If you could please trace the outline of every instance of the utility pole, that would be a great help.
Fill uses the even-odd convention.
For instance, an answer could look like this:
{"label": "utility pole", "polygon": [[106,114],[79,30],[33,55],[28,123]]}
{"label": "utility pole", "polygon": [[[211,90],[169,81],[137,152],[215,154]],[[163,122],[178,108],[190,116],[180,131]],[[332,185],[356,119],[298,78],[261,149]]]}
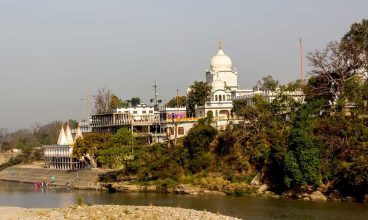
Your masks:
{"label": "utility pole", "polygon": [[177,88],[176,97],[176,108],[175,113],[173,118],[174,132],[175,137],[174,144],[175,148],[177,145],[177,141],[178,125],[180,122],[180,118],[176,117],[177,113],[179,109],[179,103],[178,105],[179,99],[179,91]]}

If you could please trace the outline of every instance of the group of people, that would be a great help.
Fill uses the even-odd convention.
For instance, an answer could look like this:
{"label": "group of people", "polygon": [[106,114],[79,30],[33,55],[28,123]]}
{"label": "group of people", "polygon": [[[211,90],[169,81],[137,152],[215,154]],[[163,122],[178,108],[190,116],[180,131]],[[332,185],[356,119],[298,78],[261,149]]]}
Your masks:
{"label": "group of people", "polygon": [[35,189],[46,188],[48,187],[48,183],[46,182],[36,182],[35,181],[34,186]]}

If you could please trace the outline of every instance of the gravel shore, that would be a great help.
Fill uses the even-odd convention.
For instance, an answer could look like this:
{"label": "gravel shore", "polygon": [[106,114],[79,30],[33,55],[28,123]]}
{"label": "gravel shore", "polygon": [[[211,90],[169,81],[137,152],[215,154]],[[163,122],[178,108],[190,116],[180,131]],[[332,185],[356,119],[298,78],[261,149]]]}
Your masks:
{"label": "gravel shore", "polygon": [[94,205],[92,206],[72,206],[64,208],[54,208],[46,209],[30,208],[8,207],[0,207],[0,219],[9,220],[14,220],[53,219],[53,220],[60,219],[77,219],[99,220],[102,219],[142,219],[146,220],[163,219],[165,220],[194,219],[228,220],[237,219],[235,218],[208,212],[189,209],[169,207],[151,206],[137,206],[115,205]]}

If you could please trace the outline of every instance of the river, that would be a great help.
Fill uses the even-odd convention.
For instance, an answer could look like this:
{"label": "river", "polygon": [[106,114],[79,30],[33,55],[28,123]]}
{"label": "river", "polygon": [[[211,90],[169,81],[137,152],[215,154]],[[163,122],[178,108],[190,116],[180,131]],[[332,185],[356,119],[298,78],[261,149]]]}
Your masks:
{"label": "river", "polygon": [[86,203],[99,204],[147,205],[166,206],[189,208],[199,210],[204,210],[245,219],[368,219],[368,204],[364,204],[343,202],[323,202],[301,201],[278,199],[243,197],[217,196],[209,196],[181,195],[158,193],[113,193],[94,191],[74,190],[72,191],[52,189],[44,190],[35,190],[32,185],[19,183],[5,182],[0,182],[0,206],[11,206],[39,208],[62,207],[76,203],[78,198],[82,198]]}

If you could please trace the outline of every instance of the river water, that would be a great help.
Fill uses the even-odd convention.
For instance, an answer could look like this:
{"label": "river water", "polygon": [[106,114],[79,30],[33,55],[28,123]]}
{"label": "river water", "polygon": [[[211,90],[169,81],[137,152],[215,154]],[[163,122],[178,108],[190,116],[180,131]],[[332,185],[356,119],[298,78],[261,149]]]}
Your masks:
{"label": "river water", "polygon": [[94,191],[75,190],[73,191],[52,189],[44,190],[35,190],[32,185],[28,184],[5,182],[0,182],[0,206],[37,207],[37,208],[56,207],[62,207],[76,203],[78,198],[82,198],[86,203],[99,204],[145,205],[167,206],[189,208],[199,210],[204,210],[245,219],[368,219],[368,204],[363,204],[343,202],[323,202],[299,201],[279,199],[242,197],[219,196],[209,196],[181,195],[158,193],[113,193]]}

